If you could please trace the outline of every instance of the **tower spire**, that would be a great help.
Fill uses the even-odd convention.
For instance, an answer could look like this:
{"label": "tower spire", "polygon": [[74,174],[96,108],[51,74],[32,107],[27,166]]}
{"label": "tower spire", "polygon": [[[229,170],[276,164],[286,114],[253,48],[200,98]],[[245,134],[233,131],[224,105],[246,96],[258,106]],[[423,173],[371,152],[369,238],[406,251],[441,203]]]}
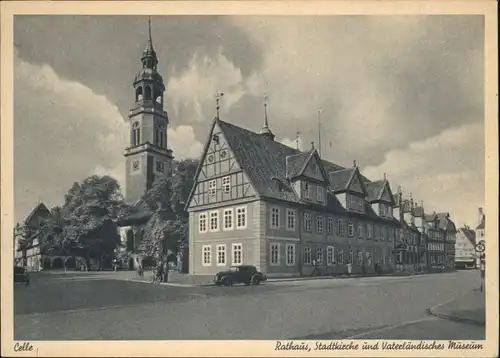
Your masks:
{"label": "tower spire", "polygon": [[148,31],[149,35],[148,42],[149,40],[148,44],[151,48],[152,49],[153,49],[153,45],[151,31],[151,16],[148,16]]}
{"label": "tower spire", "polygon": [[143,53],[141,60],[143,63],[143,67],[151,69],[156,70],[157,63],[158,63],[155,50],[154,51],[151,32],[151,18],[149,15],[148,20],[148,38],[147,45]]}
{"label": "tower spire", "polygon": [[269,98],[266,93],[265,95],[264,93],[264,125],[259,133],[263,136],[271,140],[274,140],[275,136],[270,129],[268,123],[267,106]]}
{"label": "tower spire", "polygon": [[217,92],[216,95],[216,117],[218,121],[220,118],[220,107],[219,103],[222,96],[224,96],[224,93],[221,92]]}

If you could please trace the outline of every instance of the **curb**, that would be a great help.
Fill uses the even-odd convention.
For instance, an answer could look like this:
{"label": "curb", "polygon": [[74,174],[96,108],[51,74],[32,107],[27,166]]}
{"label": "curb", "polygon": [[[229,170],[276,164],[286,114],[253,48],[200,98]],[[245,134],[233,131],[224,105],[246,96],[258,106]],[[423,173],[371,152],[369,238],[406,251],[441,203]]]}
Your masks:
{"label": "curb", "polygon": [[465,295],[465,294],[457,297],[437,305],[430,308],[426,309],[426,312],[430,315],[434,316],[438,318],[453,321],[459,323],[469,324],[484,327],[486,322],[482,322],[477,320],[466,318],[461,317],[447,314],[443,314],[436,311],[440,307],[444,305],[452,302],[456,300]]}

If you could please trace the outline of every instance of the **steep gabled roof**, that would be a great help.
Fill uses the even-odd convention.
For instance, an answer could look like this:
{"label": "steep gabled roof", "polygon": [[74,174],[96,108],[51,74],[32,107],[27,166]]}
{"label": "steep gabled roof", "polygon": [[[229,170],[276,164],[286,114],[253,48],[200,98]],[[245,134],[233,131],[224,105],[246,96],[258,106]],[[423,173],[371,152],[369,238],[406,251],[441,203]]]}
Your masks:
{"label": "steep gabled roof", "polygon": [[297,154],[291,155],[286,157],[286,177],[290,179],[300,176],[304,170],[311,153],[305,152]]}
{"label": "steep gabled roof", "polygon": [[[248,176],[250,181],[259,195],[265,197],[295,202],[300,201],[290,187],[284,189],[288,190],[279,190],[285,185],[288,186],[287,181],[291,174],[301,173],[308,160],[316,151],[302,152],[287,146],[279,142],[271,140],[248,130],[221,120],[217,120],[219,126],[241,167]],[[322,160],[322,164],[327,163],[328,167],[343,168],[339,166]],[[276,185],[277,180],[284,185],[280,185]]]}
{"label": "steep gabled roof", "polygon": [[438,221],[438,227],[443,230],[446,230],[450,232],[457,232],[455,224],[450,218],[449,213],[432,213],[434,214],[426,215],[424,216],[424,220],[427,222],[433,222],[436,218]]}
{"label": "steep gabled roof", "polygon": [[471,245],[476,245],[476,236],[475,231],[470,229],[471,228],[460,228],[459,231],[463,233],[466,238],[473,244]]}
{"label": "steep gabled roof", "polygon": [[25,220],[25,224],[27,224],[32,220],[35,215],[41,211],[46,211],[50,216],[50,211],[42,201],[35,206]]}
{"label": "steep gabled roof", "polygon": [[371,202],[375,201],[380,200],[381,197],[385,186],[385,181],[383,180],[378,180],[380,181],[376,181],[369,183],[366,184],[366,188],[368,196],[367,197],[367,201]]}
{"label": "steep gabled roof", "polygon": [[346,190],[355,172],[355,168],[346,168],[348,169],[343,169],[332,172],[329,173],[330,181],[330,187],[334,192],[338,192]]}

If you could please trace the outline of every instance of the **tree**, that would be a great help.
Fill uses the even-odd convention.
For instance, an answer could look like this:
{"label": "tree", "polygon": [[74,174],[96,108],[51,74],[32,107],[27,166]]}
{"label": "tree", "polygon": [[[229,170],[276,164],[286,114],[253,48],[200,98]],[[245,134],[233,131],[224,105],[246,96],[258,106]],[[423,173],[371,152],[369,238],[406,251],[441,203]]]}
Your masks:
{"label": "tree", "polygon": [[93,175],[80,182],[75,182],[66,195],[63,207],[52,208],[51,226],[60,228],[60,235],[52,235],[51,241],[45,241],[52,250],[61,250],[67,252],[81,251],[85,254],[87,261],[92,257],[101,258],[111,255],[117,244],[117,235],[110,222],[128,212],[131,208],[124,203],[118,182],[110,176],[101,176]]}
{"label": "tree", "polygon": [[183,161],[175,162],[171,176],[156,181],[151,189],[144,194],[143,199],[154,213],[143,228],[140,249],[147,255],[153,256],[159,262],[164,262],[164,256],[169,250],[173,252],[178,252],[182,239],[186,237],[188,228],[187,216],[184,207],[192,188],[194,181],[194,176],[199,162],[189,159]]}

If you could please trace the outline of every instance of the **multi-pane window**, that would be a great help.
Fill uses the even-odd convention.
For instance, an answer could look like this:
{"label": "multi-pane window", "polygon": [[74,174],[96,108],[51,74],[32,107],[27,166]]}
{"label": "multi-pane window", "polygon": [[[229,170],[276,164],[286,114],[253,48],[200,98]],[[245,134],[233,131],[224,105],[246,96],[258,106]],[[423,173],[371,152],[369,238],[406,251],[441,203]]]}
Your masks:
{"label": "multi-pane window", "polygon": [[218,231],[219,229],[219,212],[217,211],[213,211],[211,212],[210,213],[210,231]]}
{"label": "multi-pane window", "polygon": [[346,206],[348,210],[359,212],[363,212],[363,205],[364,203],[363,198],[356,196],[347,194],[346,199]]}
{"label": "multi-pane window", "polygon": [[386,227],[382,227],[381,230],[381,240],[384,241],[386,237]]}
{"label": "multi-pane window", "polygon": [[327,232],[329,233],[333,233],[334,231],[334,219],[332,217],[328,217],[327,220]]}
{"label": "multi-pane window", "polygon": [[207,232],[207,213],[201,213],[198,215],[199,223],[199,231],[200,233],[204,233]]}
{"label": "multi-pane window", "polygon": [[270,222],[271,224],[271,228],[279,228],[280,224],[280,220],[279,219],[280,215],[280,211],[279,208],[273,207],[271,209],[271,218]]}
{"label": "multi-pane window", "polygon": [[311,264],[312,262],[312,258],[311,247],[304,247],[304,264]]}
{"label": "multi-pane window", "polygon": [[380,228],[376,225],[374,225],[374,238],[375,240],[379,240],[380,232]]}
{"label": "multi-pane window", "polygon": [[160,161],[156,161],[156,171],[162,173],[164,172],[164,162]]}
{"label": "multi-pane window", "polygon": [[394,238],[395,240],[396,230],[395,228],[390,228],[389,231],[388,237],[388,241],[392,242]]}
{"label": "multi-pane window", "polygon": [[286,246],[287,264],[289,266],[294,266],[295,264],[295,244],[287,244]]}
{"label": "multi-pane window", "polygon": [[226,265],[226,245],[224,244],[219,244],[221,245],[217,245],[217,264],[218,266],[222,266]]}
{"label": "multi-pane window", "polygon": [[214,196],[216,195],[216,189],[217,185],[216,184],[216,180],[210,180],[208,183],[208,191],[209,195]]}
{"label": "multi-pane window", "polygon": [[202,250],[203,250],[202,255],[203,255],[202,260],[203,267],[204,266],[210,266],[211,264],[211,246],[209,245],[203,245]]}
{"label": "multi-pane window", "polygon": [[227,176],[222,178],[222,189],[224,193],[229,193],[231,189],[231,177],[229,176]]}
{"label": "multi-pane window", "polygon": [[345,231],[344,227],[344,223],[343,220],[339,219],[337,221],[337,236],[344,236],[344,231]]}
{"label": "multi-pane window", "polygon": [[236,207],[237,219],[236,225],[237,229],[245,229],[247,225],[246,214],[247,214],[246,207],[238,207],[237,209]]}
{"label": "multi-pane window", "polygon": [[343,264],[344,262],[344,258],[343,249],[339,249],[338,252],[338,262],[339,264]]}
{"label": "multi-pane window", "polygon": [[358,236],[359,238],[363,238],[363,225],[360,223],[358,223]]}
{"label": "multi-pane window", "polygon": [[223,214],[224,220],[224,230],[232,230],[233,228],[233,209],[225,209]]}
{"label": "multi-pane window", "polygon": [[295,230],[296,222],[296,213],[294,209],[287,209],[287,229],[290,230]]}
{"label": "multi-pane window", "polygon": [[317,186],[317,201],[322,203],[325,202],[325,189],[323,187],[319,186]]}
{"label": "multi-pane window", "polygon": [[239,244],[232,244],[232,265],[241,265],[242,263],[242,244],[238,243]]}
{"label": "multi-pane window", "polygon": [[370,239],[373,237],[373,224],[367,224],[367,238]]}
{"label": "multi-pane window", "polygon": [[280,263],[280,259],[279,244],[277,243],[271,243],[270,245],[270,249],[271,265],[279,265]]}
{"label": "multi-pane window", "polygon": [[323,248],[321,247],[317,247],[316,250],[316,260],[317,264],[322,264],[323,262]]}
{"label": "multi-pane window", "polygon": [[349,237],[353,237],[354,235],[354,226],[352,222],[349,222],[348,225],[348,235]]}
{"label": "multi-pane window", "polygon": [[335,263],[334,252],[334,247],[332,246],[328,246],[327,249],[327,265],[333,265],[331,264]]}
{"label": "multi-pane window", "polygon": [[353,251],[351,248],[349,251],[349,262],[352,264],[354,262],[354,258]]}
{"label": "multi-pane window", "polygon": [[310,199],[311,197],[311,190],[310,186],[308,182],[304,182],[304,196],[306,199]]}
{"label": "multi-pane window", "polygon": [[323,216],[319,216],[319,214],[316,218],[316,225],[317,233],[323,233],[324,229],[324,221]]}
{"label": "multi-pane window", "polygon": [[385,217],[386,215],[386,208],[385,204],[379,204],[379,212],[380,216]]}
{"label": "multi-pane window", "polygon": [[304,213],[304,227],[306,231],[312,231],[312,217],[310,213]]}

